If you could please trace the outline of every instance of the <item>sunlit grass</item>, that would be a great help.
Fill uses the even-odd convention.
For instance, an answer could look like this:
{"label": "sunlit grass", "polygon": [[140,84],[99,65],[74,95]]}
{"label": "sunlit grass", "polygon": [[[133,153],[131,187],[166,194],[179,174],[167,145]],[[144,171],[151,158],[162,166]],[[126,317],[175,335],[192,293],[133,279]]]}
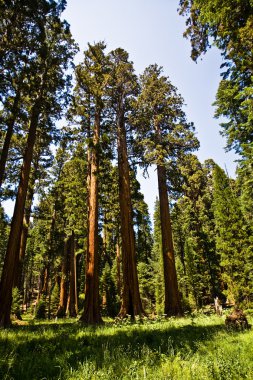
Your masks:
{"label": "sunlit grass", "polygon": [[253,334],[251,330],[239,332],[228,331],[224,325],[224,318],[213,316],[198,316],[178,319],[138,322],[133,324],[128,320],[123,323],[108,322],[99,327],[84,327],[75,320],[67,320],[31,322],[26,321],[27,325],[17,326],[7,330],[0,330],[0,379],[36,379],[69,379],[73,380],[90,379],[183,379],[253,379],[253,347],[252,342]]}

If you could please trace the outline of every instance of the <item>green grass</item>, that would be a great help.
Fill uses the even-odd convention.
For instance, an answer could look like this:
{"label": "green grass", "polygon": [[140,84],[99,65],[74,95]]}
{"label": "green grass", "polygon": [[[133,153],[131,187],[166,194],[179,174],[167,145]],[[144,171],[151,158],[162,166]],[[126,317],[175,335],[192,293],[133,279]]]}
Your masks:
{"label": "green grass", "polygon": [[239,332],[229,331],[224,327],[224,318],[200,316],[194,318],[170,319],[166,321],[147,321],[143,324],[139,323],[132,324],[128,321],[122,324],[108,323],[101,327],[84,327],[75,321],[47,322],[32,323],[25,326],[14,326],[10,329],[0,331],[0,379],[28,380],[37,379],[45,380],[54,379],[86,380],[91,379],[178,379],[183,380],[238,379],[253,379],[253,334],[251,330]]}

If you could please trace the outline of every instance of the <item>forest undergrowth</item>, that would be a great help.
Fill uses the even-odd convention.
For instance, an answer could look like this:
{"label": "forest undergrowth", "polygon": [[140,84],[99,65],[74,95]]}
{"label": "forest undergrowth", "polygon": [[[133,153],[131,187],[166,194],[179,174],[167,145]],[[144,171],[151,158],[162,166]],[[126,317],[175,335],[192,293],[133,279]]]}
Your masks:
{"label": "forest undergrowth", "polygon": [[[60,379],[78,380],[99,379],[173,379],[188,380],[217,379],[221,380],[232,379],[253,379],[253,349],[252,342],[253,334],[252,330],[242,331],[232,331],[227,329],[224,323],[225,317],[198,315],[192,315],[188,317],[177,319],[173,318],[167,319],[137,321],[133,324],[130,320],[109,322],[99,327],[86,327],[75,320],[41,321],[28,320],[22,325],[14,325],[11,329],[0,330],[0,378],[5,380]],[[251,316],[248,321],[252,323]]]}

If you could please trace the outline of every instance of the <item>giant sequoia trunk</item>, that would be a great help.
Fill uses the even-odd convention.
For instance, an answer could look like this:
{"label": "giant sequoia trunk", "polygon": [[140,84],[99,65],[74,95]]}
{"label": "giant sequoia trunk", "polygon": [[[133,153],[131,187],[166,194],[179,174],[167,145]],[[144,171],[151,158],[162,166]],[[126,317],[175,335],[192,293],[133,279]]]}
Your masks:
{"label": "giant sequoia trunk", "polygon": [[86,271],[85,293],[84,310],[80,319],[83,322],[89,324],[97,324],[102,322],[100,311],[99,296],[99,270],[98,247],[98,181],[99,159],[99,152],[98,148],[100,128],[100,115],[97,111],[95,115],[95,119],[93,141],[93,146],[90,150],[90,177],[88,177],[90,182],[88,192],[88,237],[87,248]]}
{"label": "giant sequoia trunk", "polygon": [[164,165],[157,165],[158,183],[159,192],[160,212],[161,228],[162,238],[162,250],[164,270],[165,301],[165,309],[164,311],[167,316],[178,316],[182,315],[182,312],[178,287],[175,264],[174,251],[173,247],[172,232],[170,217],[168,197],[167,191],[166,178],[166,169]]}
{"label": "giant sequoia trunk", "polygon": [[24,156],[20,179],[16,201],[12,220],[10,233],[7,248],[2,274],[0,286],[0,326],[7,326],[11,324],[10,317],[12,298],[12,291],[15,275],[17,275],[17,271],[19,259],[19,245],[21,236],[23,221],[25,203],[27,192],[30,172],[34,146],[36,139],[36,133],[40,112],[41,100],[39,97],[32,108],[31,118],[26,149]]}
{"label": "giant sequoia trunk", "polygon": [[118,162],[119,184],[119,198],[120,208],[121,230],[122,252],[123,289],[122,294],[122,302],[119,314],[120,317],[125,317],[130,314],[133,318],[138,315],[141,316],[144,314],[140,297],[137,270],[134,232],[132,220],[132,209],[130,189],[130,182],[128,156],[127,152],[126,133],[125,129],[123,104],[120,104],[119,108],[117,124],[118,144]]}
{"label": "giant sequoia trunk", "polygon": [[17,118],[19,102],[20,98],[20,90],[18,89],[15,97],[14,100],[11,112],[11,116],[7,122],[7,130],[1,154],[0,161],[0,188],[1,188],[3,181],[4,177],[7,158],[11,140],[13,133],[14,126],[16,118]]}
{"label": "giant sequoia trunk", "polygon": [[75,236],[73,230],[72,233],[70,240],[70,250],[69,254],[70,260],[70,266],[69,287],[69,300],[68,304],[69,316],[72,317],[76,317],[78,312],[77,301],[76,277],[76,268],[75,247]]}

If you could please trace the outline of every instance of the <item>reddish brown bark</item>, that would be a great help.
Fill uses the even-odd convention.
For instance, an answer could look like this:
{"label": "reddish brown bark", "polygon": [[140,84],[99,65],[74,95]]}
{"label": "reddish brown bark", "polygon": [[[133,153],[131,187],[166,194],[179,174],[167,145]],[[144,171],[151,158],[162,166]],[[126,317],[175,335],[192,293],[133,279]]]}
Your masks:
{"label": "reddish brown bark", "polygon": [[5,137],[4,143],[1,154],[0,161],[0,189],[1,187],[3,182],[5,170],[6,163],[9,149],[14,127],[15,121],[17,117],[19,101],[20,99],[20,90],[18,90],[15,97],[12,108],[11,115],[7,123],[7,131]]}
{"label": "reddish brown bark", "polygon": [[34,103],[32,111],[26,150],[24,156],[20,179],[12,221],[5,259],[2,274],[0,286],[0,326],[6,326],[10,325],[10,317],[12,298],[12,291],[15,275],[17,275],[17,269],[19,256],[19,252],[18,248],[20,241],[22,228],[25,203],[27,192],[32,159],[36,137],[36,133],[40,111],[40,99]]}
{"label": "reddish brown bark", "polygon": [[65,317],[66,315],[67,304],[68,298],[68,281],[69,269],[68,262],[69,238],[66,238],[64,242],[64,250],[62,264],[61,272],[60,293],[60,297],[58,309],[56,313],[57,317]]}
{"label": "reddish brown bark", "polygon": [[100,128],[100,115],[97,111],[95,115],[95,119],[93,141],[93,146],[90,150],[90,176],[88,176],[90,182],[90,186],[88,190],[88,234],[86,268],[85,297],[84,306],[84,310],[80,319],[83,322],[89,324],[97,324],[102,322],[99,301],[99,270],[98,266],[99,262],[98,257],[98,181],[99,159],[99,153],[98,149]]}
{"label": "reddish brown bark", "polygon": [[130,189],[130,183],[129,168],[125,128],[123,104],[119,105],[117,126],[118,142],[118,160],[119,182],[119,197],[120,209],[121,229],[122,251],[123,290],[122,291],[122,301],[119,316],[123,318],[130,314],[133,318],[138,315],[142,316],[144,313],[140,297],[137,270],[134,232],[132,221],[132,209]]}
{"label": "reddish brown bark", "polygon": [[70,240],[70,256],[69,254],[70,260],[70,266],[69,287],[69,300],[68,304],[69,316],[72,317],[76,317],[78,312],[77,298],[76,281],[76,267],[75,246],[75,236],[73,230],[72,233]]}
{"label": "reddish brown bark", "polygon": [[17,271],[17,274],[14,279],[14,283],[13,287],[17,287],[21,293],[23,284],[22,278],[23,266],[25,256],[27,240],[28,236],[29,227],[31,212],[33,198],[34,192],[34,184],[35,180],[34,176],[31,177],[33,177],[30,182],[28,189],[27,196],[25,204],[25,208],[24,212],[23,223],[20,241],[20,244],[18,248],[19,252],[19,259]]}
{"label": "reddish brown bark", "polygon": [[121,259],[120,248],[119,237],[117,237],[116,250],[116,258],[117,276],[117,292],[120,298],[121,298],[122,281],[121,280]]}
{"label": "reddish brown bark", "polygon": [[167,316],[178,316],[182,315],[182,312],[177,279],[175,264],[174,252],[172,236],[172,232],[169,208],[166,180],[166,169],[164,165],[158,165],[157,167],[160,210],[161,229],[162,237],[162,248],[164,271],[165,299],[165,309],[164,311]]}

